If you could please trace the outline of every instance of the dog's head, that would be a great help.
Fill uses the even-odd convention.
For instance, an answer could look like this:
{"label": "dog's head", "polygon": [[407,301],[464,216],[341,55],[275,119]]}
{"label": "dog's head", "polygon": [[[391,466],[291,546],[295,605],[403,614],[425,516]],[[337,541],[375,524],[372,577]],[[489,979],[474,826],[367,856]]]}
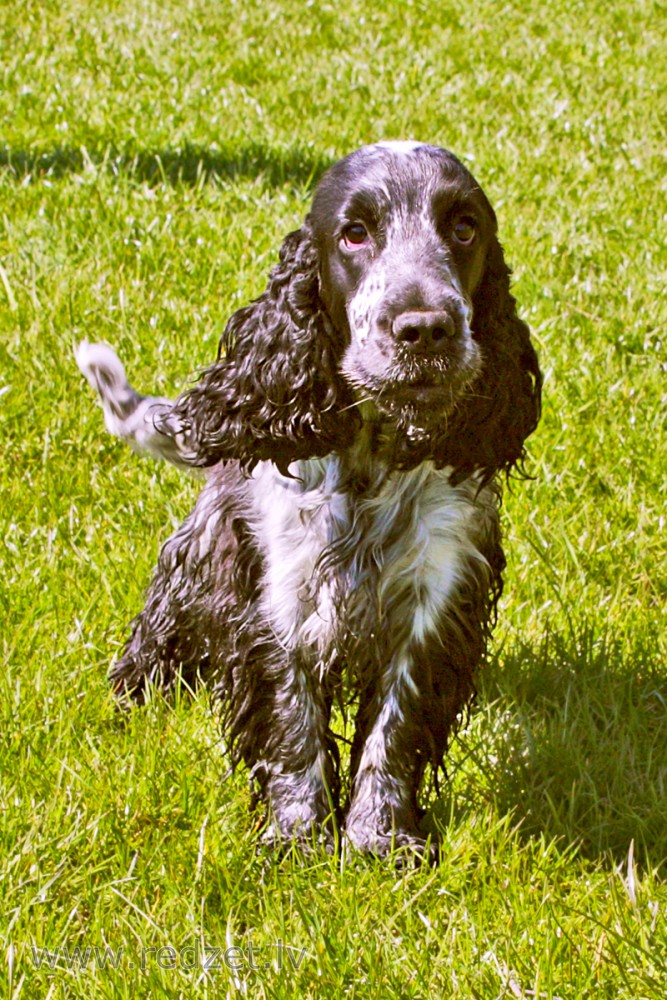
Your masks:
{"label": "dog's head", "polygon": [[318,188],[310,217],[320,261],[322,299],[335,325],[347,339],[340,370],[362,397],[371,399],[382,413],[427,434],[433,432],[450,416],[465,390],[480,372],[482,362],[480,346],[473,337],[474,298],[483,275],[488,248],[497,230],[492,208],[471,175],[453,155],[439,148],[413,143],[386,143],[360,149],[333,167]]}
{"label": "dog's head", "polygon": [[286,238],[264,295],[232,317],[224,334],[221,360],[205,372],[199,384],[178,402],[179,412],[196,443],[197,465],[235,456],[247,465],[268,458],[283,466],[294,460],[348,448],[361,425],[360,407],[388,429],[394,464],[407,468],[429,457],[439,465],[451,465],[459,478],[477,470],[489,476],[499,469],[509,470],[523,456],[523,443],[539,420],[540,373],[527,326],[517,317],[492,206],[468,170],[449,151],[420,143],[380,143],[356,151],[333,166],[318,185],[312,208],[301,229]]}

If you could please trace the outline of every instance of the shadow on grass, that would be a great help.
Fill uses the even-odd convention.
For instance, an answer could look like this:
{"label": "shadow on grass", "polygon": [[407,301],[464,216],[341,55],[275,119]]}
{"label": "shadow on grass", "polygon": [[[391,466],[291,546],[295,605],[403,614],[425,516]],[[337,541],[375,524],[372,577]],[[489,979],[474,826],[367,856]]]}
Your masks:
{"label": "shadow on grass", "polygon": [[296,187],[311,186],[332,162],[328,157],[300,147],[276,148],[259,143],[251,143],[241,148],[236,146],[213,148],[187,143],[181,148],[150,150],[117,149],[109,145],[103,148],[62,146],[25,151],[15,150],[5,147],[0,149],[0,170],[12,176],[19,182],[41,178],[58,179],[90,169],[102,170],[113,176],[123,176],[141,183],[155,184],[166,183],[192,186],[216,180],[234,180],[261,176],[269,186],[278,187],[289,183]]}
{"label": "shadow on grass", "polygon": [[587,633],[573,641],[550,635],[538,646],[522,646],[500,656],[484,677],[478,705],[468,726],[452,748],[449,791],[433,806],[433,817],[441,824],[459,821],[480,801],[491,802],[500,814],[513,813],[524,837],[540,835],[578,846],[583,856],[594,857],[611,854],[617,862],[627,857],[630,841],[635,840],[635,857],[654,867],[667,860],[667,678],[654,659],[655,643],[637,643],[631,661],[609,640]]}

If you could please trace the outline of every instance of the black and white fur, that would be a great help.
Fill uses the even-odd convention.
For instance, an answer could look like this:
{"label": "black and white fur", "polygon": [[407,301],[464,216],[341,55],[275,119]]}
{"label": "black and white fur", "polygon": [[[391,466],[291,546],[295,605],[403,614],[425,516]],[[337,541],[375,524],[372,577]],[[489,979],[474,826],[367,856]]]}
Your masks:
{"label": "black and white fur", "polygon": [[[132,391],[111,349],[83,343],[78,350],[78,365],[101,396],[108,428],[135,446],[182,465],[211,468],[194,510],[163,547],[147,599],[111,677],[117,689],[140,699],[148,681],[169,689],[177,679],[209,679],[219,697],[233,761],[248,764],[270,809],[272,835],[279,841],[329,834],[332,817],[343,823],[347,839],[361,851],[384,855],[395,845],[420,846],[418,793],[426,766],[441,766],[451,729],[474,692],[474,675],[484,656],[505,567],[499,530],[500,474],[514,469],[539,418],[541,376],[527,327],[517,316],[492,208],[468,170],[447,150],[416,143],[382,143],[360,149],[335,165],[322,179],[302,228],[286,238],[263,295],[230,317],[217,361],[174,403],[142,397]],[[356,706],[347,799],[342,803],[337,747],[329,724],[333,701]]]}

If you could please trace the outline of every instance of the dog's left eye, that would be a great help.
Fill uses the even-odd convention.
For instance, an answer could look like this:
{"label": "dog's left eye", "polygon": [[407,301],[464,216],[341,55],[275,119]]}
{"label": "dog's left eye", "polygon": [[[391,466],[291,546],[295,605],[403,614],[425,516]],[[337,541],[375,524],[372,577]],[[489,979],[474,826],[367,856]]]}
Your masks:
{"label": "dog's left eye", "polygon": [[467,217],[463,217],[456,220],[452,228],[456,241],[463,245],[470,245],[474,241],[477,231],[474,219]]}
{"label": "dog's left eye", "polygon": [[368,241],[369,235],[367,230],[363,224],[359,223],[353,223],[344,228],[342,234],[342,241],[347,249],[357,249],[362,246]]}

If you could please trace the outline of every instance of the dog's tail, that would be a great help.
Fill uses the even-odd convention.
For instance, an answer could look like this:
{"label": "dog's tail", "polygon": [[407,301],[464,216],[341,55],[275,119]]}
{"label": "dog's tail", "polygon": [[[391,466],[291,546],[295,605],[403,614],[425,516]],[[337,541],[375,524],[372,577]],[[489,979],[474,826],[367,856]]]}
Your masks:
{"label": "dog's tail", "polygon": [[[124,440],[137,452],[147,454],[181,467],[189,467],[187,457],[189,453],[187,437],[179,428],[170,429],[168,415],[173,406],[172,401],[164,398],[141,395],[130,386],[123,366],[115,352],[104,344],[82,341],[75,349],[75,358],[79,369],[99,396],[103,410],[105,425],[110,433]],[[157,430],[155,422],[159,416],[161,430]]]}

